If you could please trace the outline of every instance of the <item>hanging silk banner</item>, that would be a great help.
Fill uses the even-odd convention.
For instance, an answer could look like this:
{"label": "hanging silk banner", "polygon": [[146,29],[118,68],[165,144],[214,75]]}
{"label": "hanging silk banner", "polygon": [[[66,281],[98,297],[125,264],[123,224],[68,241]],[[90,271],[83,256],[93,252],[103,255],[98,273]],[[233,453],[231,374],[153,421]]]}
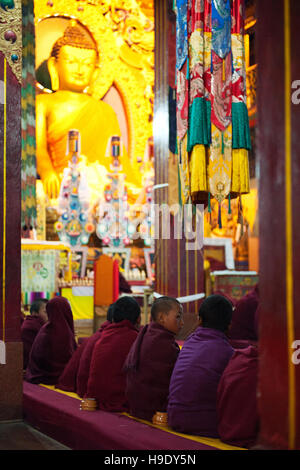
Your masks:
{"label": "hanging silk banner", "polygon": [[30,250],[22,249],[21,261],[22,283],[22,293],[39,292],[53,292],[57,291],[57,283],[58,255],[58,250]]}
{"label": "hanging silk banner", "polygon": [[[194,0],[182,1],[177,0],[175,10],[177,17],[177,39],[180,51],[176,58],[177,86],[177,136],[180,182],[182,189],[182,200],[184,204],[191,198],[194,203],[207,203],[209,195],[213,196],[221,204],[224,199],[229,197],[233,198],[249,192],[249,174],[248,151],[251,147],[248,113],[246,105],[246,80],[244,42],[244,0]],[[186,40],[188,47],[188,57],[183,54]],[[179,4],[182,10],[179,16]],[[186,10],[186,23],[184,23],[185,15]]]}

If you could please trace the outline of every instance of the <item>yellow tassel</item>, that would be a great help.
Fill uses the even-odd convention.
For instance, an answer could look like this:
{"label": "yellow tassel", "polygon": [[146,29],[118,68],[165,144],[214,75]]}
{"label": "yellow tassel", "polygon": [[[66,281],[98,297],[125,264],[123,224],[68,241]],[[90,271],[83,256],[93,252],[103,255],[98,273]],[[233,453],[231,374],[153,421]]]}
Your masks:
{"label": "yellow tassel", "polygon": [[225,60],[224,58],[222,64],[223,70],[223,74],[222,76],[223,82],[225,81],[226,77],[225,70],[226,72],[225,67]]}

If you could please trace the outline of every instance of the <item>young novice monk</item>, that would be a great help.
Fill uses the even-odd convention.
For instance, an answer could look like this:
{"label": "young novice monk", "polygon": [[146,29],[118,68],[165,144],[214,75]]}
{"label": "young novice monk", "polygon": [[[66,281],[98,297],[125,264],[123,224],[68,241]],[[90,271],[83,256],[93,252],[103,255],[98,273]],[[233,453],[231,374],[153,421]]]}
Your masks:
{"label": "young novice monk", "polygon": [[233,355],[223,373],[218,386],[217,399],[218,429],[220,439],[225,442],[232,445],[249,448],[253,446],[256,442],[259,429],[259,417],[257,401],[258,365],[258,348],[249,344],[247,348],[236,350]]}
{"label": "young novice monk", "polygon": [[128,407],[125,395],[126,383],[126,375],[123,370],[125,361],[130,349],[138,334],[137,326],[140,324],[140,308],[137,302],[131,297],[125,296],[120,298],[115,302],[113,310],[113,322],[105,328],[95,346],[93,350],[87,387],[86,398],[95,398],[100,409],[108,411],[127,411]]}
{"label": "young novice monk", "polygon": [[75,339],[73,317],[71,308],[69,302],[66,298],[57,296],[53,298],[47,303],[46,310],[48,315],[49,321],[42,326],[33,343],[25,376],[25,380],[32,383],[39,383],[55,385],[58,379],[77,347]]}
{"label": "young novice monk", "polygon": [[201,303],[199,311],[200,326],[186,340],[177,360],[173,372],[170,383],[168,406],[168,423],[175,431],[211,437],[218,437],[217,424],[217,388],[222,374],[234,351],[230,344],[226,335],[232,316],[232,305],[225,297],[218,295],[211,295]]}
{"label": "young novice monk", "polygon": [[29,359],[30,352],[33,344],[34,340],[42,326],[47,322],[48,318],[46,311],[46,305],[48,301],[47,299],[40,298],[35,300],[32,304],[30,308],[30,315],[27,315],[24,320],[21,327],[21,337],[23,344],[23,368],[26,369]]}
{"label": "young novice monk", "polygon": [[235,345],[234,340],[246,340],[254,342],[258,340],[257,329],[256,330],[255,319],[256,314],[259,304],[259,288],[257,284],[253,290],[252,290],[238,301],[233,312],[229,335],[232,341],[233,348]]}
{"label": "young novice monk", "polygon": [[166,413],[170,378],[179,353],[179,347],[175,341],[175,337],[179,332],[183,325],[182,312],[182,306],[176,299],[164,296],[155,300],[151,309],[151,320],[150,324],[144,326],[140,332],[130,351],[126,361],[125,368],[127,372],[127,383],[126,394],[129,404],[130,413],[134,416],[151,421],[153,416],[157,411]]}

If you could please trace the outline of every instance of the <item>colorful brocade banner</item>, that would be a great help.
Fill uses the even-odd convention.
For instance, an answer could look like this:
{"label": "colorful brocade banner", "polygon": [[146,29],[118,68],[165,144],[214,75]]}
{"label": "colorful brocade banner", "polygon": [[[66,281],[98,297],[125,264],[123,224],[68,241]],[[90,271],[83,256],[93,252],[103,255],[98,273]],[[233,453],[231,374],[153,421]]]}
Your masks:
{"label": "colorful brocade banner", "polygon": [[57,250],[40,250],[22,249],[21,267],[22,277],[21,275],[22,283],[22,295],[34,292],[47,292],[52,293],[57,291],[57,272],[59,260],[59,255]]}
{"label": "colorful brocade banner", "polygon": [[249,174],[248,151],[251,147],[248,111],[246,105],[246,80],[244,38],[244,0],[176,0],[173,5],[176,16],[176,71],[177,89],[176,104],[178,160],[182,203],[188,202],[209,204],[210,197],[214,197],[220,205],[225,198],[233,198],[249,192]]}
{"label": "colorful brocade banner", "polygon": [[22,88],[21,92],[22,110],[22,155],[21,178],[21,221],[24,232],[29,231],[31,227],[36,228],[36,153],[35,130],[35,44],[34,21],[33,2],[30,0],[22,0],[22,41],[23,45],[22,56]]}

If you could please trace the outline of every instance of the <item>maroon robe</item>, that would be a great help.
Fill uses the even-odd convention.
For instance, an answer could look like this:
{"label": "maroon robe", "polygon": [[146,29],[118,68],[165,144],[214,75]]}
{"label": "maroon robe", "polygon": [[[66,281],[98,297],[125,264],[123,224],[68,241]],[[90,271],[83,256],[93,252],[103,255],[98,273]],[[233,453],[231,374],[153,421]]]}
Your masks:
{"label": "maroon robe", "polygon": [[88,381],[90,365],[93,349],[96,343],[105,327],[111,324],[111,321],[106,321],[101,325],[100,329],[88,338],[84,338],[82,342],[70,359],[63,371],[55,387],[65,391],[77,393],[80,397],[83,397],[87,387],[87,381]]}
{"label": "maroon robe", "polygon": [[23,368],[26,369],[29,359],[30,352],[34,341],[39,331],[44,324],[44,322],[40,316],[36,314],[26,316],[24,320],[21,327],[21,339],[23,343]]}
{"label": "maroon robe", "polygon": [[130,349],[138,334],[136,327],[127,319],[117,323],[113,323],[104,329],[100,338],[97,342],[93,351],[88,382],[86,397],[92,398],[96,398],[100,409],[108,411],[128,411],[128,404],[125,396],[126,382],[126,374],[123,370],[125,361]]}
{"label": "maroon robe", "polygon": [[218,430],[221,440],[232,445],[249,448],[254,445],[257,437],[259,422],[257,404],[257,386],[258,364],[258,353],[257,348],[250,345],[247,349],[236,350],[223,373],[218,387],[217,398]]}
{"label": "maroon robe", "polygon": [[[178,356],[180,349],[174,338],[175,335],[156,322],[151,322],[150,324],[143,327],[136,340],[132,346],[126,361],[125,368],[127,372],[127,381],[126,394],[129,404],[130,413],[134,416],[151,421],[155,411],[166,412],[170,380],[174,366]],[[148,384],[152,384],[151,388]]]}
{"label": "maroon robe", "polygon": [[25,376],[25,380],[32,383],[56,384],[60,375],[76,349],[76,343],[74,335],[74,328],[72,311],[68,300],[62,297],[55,297],[48,302],[46,308],[49,320],[40,330],[35,339],[32,347]]}
{"label": "maroon robe", "polygon": [[105,328],[112,324],[107,319],[101,326],[98,331],[91,336],[86,343],[80,359],[79,366],[76,379],[76,389],[77,393],[80,397],[84,397],[86,393],[92,357],[93,351],[95,346],[97,342],[100,338]]}
{"label": "maroon robe", "polygon": [[129,284],[123,275],[119,271],[119,293],[123,293],[121,292],[128,293],[132,293],[132,290]]}
{"label": "maroon robe", "polygon": [[56,383],[56,388],[66,391],[71,392],[76,392],[76,386],[77,374],[80,362],[81,357],[87,342],[87,339],[85,339],[76,350],[73,354],[69,361],[66,365],[62,373],[59,378],[57,385]]}
{"label": "maroon robe", "polygon": [[258,286],[257,286],[241,299],[237,303],[232,315],[232,320],[230,329],[229,334],[231,339],[238,340],[252,340],[257,341],[257,330],[255,322],[255,315],[258,307],[259,299],[259,295]]}

